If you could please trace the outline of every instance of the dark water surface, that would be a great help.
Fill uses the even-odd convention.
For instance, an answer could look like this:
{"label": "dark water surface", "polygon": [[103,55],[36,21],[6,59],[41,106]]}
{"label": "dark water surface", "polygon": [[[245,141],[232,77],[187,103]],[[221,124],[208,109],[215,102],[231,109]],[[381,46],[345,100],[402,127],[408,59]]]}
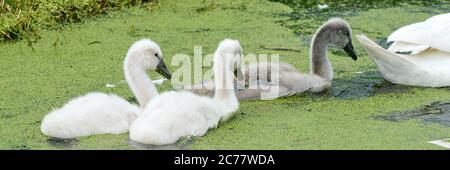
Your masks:
{"label": "dark water surface", "polygon": [[67,139],[53,138],[49,138],[48,140],[47,138],[47,143],[52,146],[63,149],[69,149],[78,144],[80,142],[76,139]]}
{"label": "dark water surface", "polygon": [[450,102],[433,102],[433,103],[423,106],[420,108],[404,112],[395,112],[380,116],[375,116],[376,119],[392,121],[403,121],[413,119],[420,119],[425,123],[437,123],[445,126],[450,127]]}
{"label": "dark water surface", "polygon": [[378,71],[371,71],[369,72],[363,72],[359,74],[354,75],[349,78],[338,78],[333,80],[333,84],[331,90],[331,95],[337,98],[342,99],[359,99],[368,97],[373,96],[378,94],[382,94],[393,93],[391,94],[404,93],[410,91],[413,87],[402,85],[393,84],[383,79],[381,75]]}
{"label": "dark water surface", "polygon": [[[357,15],[359,12],[371,9],[376,9],[394,7],[406,7],[410,10],[414,10],[414,7],[422,7],[421,12],[425,12],[435,14],[446,12],[449,12],[448,9],[450,2],[446,0],[341,0],[339,1],[331,0],[311,1],[299,0],[269,0],[275,2],[279,2],[289,6],[295,10],[290,13],[284,13],[283,16],[287,16],[288,19],[280,21],[281,24],[294,30],[295,33],[308,35],[314,33],[315,29],[331,17],[345,17]],[[324,5],[325,4],[329,7],[321,9],[320,10],[319,5]],[[289,23],[293,21],[297,23]],[[309,37],[305,38],[309,40]]]}

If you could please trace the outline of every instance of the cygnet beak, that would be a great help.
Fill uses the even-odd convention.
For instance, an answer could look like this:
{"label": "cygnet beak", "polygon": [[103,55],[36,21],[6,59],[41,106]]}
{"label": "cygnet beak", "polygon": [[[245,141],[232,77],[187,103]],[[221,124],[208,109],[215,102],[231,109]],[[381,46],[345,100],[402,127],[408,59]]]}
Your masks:
{"label": "cygnet beak", "polygon": [[344,48],[344,51],[355,61],[357,60],[357,56],[352,43],[351,38]]}
{"label": "cygnet beak", "polygon": [[164,76],[165,78],[170,79],[171,79],[171,74],[169,70],[167,68],[163,59],[161,57],[159,64],[157,66],[156,72],[157,72]]}

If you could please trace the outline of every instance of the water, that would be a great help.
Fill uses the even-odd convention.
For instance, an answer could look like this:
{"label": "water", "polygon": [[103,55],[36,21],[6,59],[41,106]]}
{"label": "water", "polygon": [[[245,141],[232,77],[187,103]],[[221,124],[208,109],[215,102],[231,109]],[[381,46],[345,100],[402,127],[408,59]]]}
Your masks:
{"label": "water", "polygon": [[67,139],[53,138],[49,138],[48,140],[47,138],[47,143],[52,146],[63,149],[69,149],[78,144],[80,142],[76,139]]}
{"label": "water", "polygon": [[189,144],[190,146],[193,142],[192,138],[190,137],[184,137],[180,139],[180,140],[173,144],[163,145],[154,145],[144,144],[130,140],[129,140],[126,142],[134,148],[140,150],[185,150],[189,149]]}
{"label": "water", "polygon": [[367,72],[363,72],[355,75],[349,78],[338,78],[333,80],[333,84],[331,90],[331,95],[337,98],[342,99],[359,99],[368,97],[373,96],[379,94],[385,94],[389,93],[393,94],[404,93],[409,91],[414,87],[393,84],[383,79],[378,71],[371,71]]}
{"label": "water", "polygon": [[[297,35],[309,35],[314,33],[315,29],[319,27],[322,23],[332,17],[343,17],[343,18],[356,15],[360,12],[372,9],[376,9],[394,7],[402,7],[409,8],[406,10],[417,10],[417,7],[421,7],[420,11],[435,14],[447,12],[450,5],[450,2],[443,0],[344,0],[340,1],[328,0],[315,1],[295,0],[269,0],[275,2],[279,2],[287,5],[294,9],[293,12],[280,14],[289,18],[287,19],[279,21],[282,25],[292,28]],[[328,8],[323,9],[318,6],[324,4],[328,5]],[[308,39],[309,37],[304,38]]]}
{"label": "water", "polygon": [[433,103],[423,106],[420,108],[403,112],[393,112],[386,115],[376,116],[373,118],[381,120],[393,121],[398,122],[413,119],[420,119],[425,123],[437,123],[445,126],[450,127],[450,102],[433,102]]}

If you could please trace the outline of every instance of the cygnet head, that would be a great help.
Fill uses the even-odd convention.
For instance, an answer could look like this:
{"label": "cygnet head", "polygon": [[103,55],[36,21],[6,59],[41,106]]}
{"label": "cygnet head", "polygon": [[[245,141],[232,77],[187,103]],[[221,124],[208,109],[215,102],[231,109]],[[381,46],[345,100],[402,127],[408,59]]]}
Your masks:
{"label": "cygnet head", "polygon": [[221,41],[217,48],[215,52],[215,64],[220,64],[218,63],[224,64],[225,67],[226,65],[226,69],[231,69],[228,71],[231,71],[236,75],[234,76],[239,77],[243,75],[240,69],[240,66],[241,58],[243,51],[239,41],[231,39],[226,39],[222,41]]}
{"label": "cygnet head", "polygon": [[156,71],[168,79],[171,79],[171,74],[169,70],[167,68],[164,62],[162,52],[158,44],[157,44],[151,40],[147,39],[143,39],[134,43],[128,50],[126,62],[133,62],[133,66],[137,67],[140,66],[145,67],[142,69]]}
{"label": "cygnet head", "polygon": [[357,60],[357,56],[354,49],[351,36],[352,34],[352,30],[350,26],[345,20],[338,18],[332,18],[321,26],[318,30],[315,35],[314,40],[318,39],[325,40],[321,42],[323,42],[334,46],[338,48],[344,49],[344,50],[353,60]]}

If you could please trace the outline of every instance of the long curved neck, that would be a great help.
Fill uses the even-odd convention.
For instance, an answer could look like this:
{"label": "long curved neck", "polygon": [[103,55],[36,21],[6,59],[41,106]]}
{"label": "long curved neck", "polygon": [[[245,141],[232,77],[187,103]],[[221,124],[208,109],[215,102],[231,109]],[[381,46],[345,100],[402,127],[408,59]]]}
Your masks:
{"label": "long curved neck", "polygon": [[140,62],[138,61],[133,60],[133,56],[127,56],[127,57],[124,64],[124,69],[125,77],[129,87],[139,103],[141,109],[144,109],[152,97],[158,95],[157,89],[149,77],[146,73],[144,68]]}
{"label": "long curved neck", "polygon": [[311,45],[310,53],[311,61],[311,73],[319,76],[327,80],[331,81],[333,78],[333,69],[331,63],[327,57],[327,51],[328,43],[329,43],[324,35],[323,36],[324,32],[321,28],[315,35],[313,38]]}
{"label": "long curved neck", "polygon": [[228,66],[220,61],[214,61],[214,63],[215,89],[214,99],[220,103],[224,109],[225,111],[223,116],[222,114],[222,120],[226,120],[231,117],[232,113],[236,111],[239,107],[239,103],[234,90],[234,77],[232,72],[227,69]]}

